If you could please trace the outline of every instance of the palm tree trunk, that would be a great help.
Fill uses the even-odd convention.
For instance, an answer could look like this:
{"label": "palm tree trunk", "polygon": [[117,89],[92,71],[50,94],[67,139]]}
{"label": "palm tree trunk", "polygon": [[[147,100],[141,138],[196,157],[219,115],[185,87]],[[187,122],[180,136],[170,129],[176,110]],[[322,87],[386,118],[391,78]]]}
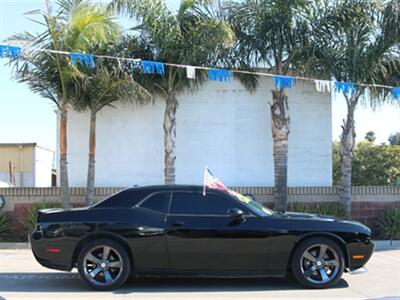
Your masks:
{"label": "palm tree trunk", "polygon": [[287,172],[288,150],[288,137],[290,130],[290,119],[288,116],[288,108],[287,97],[284,93],[284,90],[272,90],[273,99],[273,103],[271,106],[271,113],[273,144],[274,170],[275,178],[275,187],[274,191],[275,205],[275,209],[279,211],[285,211],[287,204]]}
{"label": "palm tree trunk", "polygon": [[95,164],[96,142],[96,114],[97,113],[92,110],[90,116],[90,123],[89,140],[89,144],[88,167],[87,181],[86,196],[86,203],[89,207],[93,204],[94,200],[94,195],[95,173]]}
{"label": "palm tree trunk", "polygon": [[65,209],[69,209],[71,205],[70,202],[69,187],[68,178],[67,155],[67,109],[66,105],[62,105],[60,109],[59,130],[59,135],[60,141],[59,139],[60,157],[60,183],[63,206]]}
{"label": "palm tree trunk", "polygon": [[351,211],[351,199],[352,197],[351,192],[352,182],[351,184],[352,170],[352,166],[353,152],[355,144],[355,125],[354,114],[357,102],[357,98],[355,95],[349,96],[351,97],[346,96],[347,104],[347,115],[346,120],[343,120],[341,139],[340,152],[340,170],[339,191],[339,195],[340,203],[342,208],[346,213],[349,218]]}
{"label": "palm tree trunk", "polygon": [[173,93],[170,93],[166,99],[166,106],[164,116],[164,122],[163,126],[164,132],[164,141],[165,163],[164,174],[165,184],[175,184],[175,164],[176,156],[175,152],[176,138],[176,112],[178,103]]}

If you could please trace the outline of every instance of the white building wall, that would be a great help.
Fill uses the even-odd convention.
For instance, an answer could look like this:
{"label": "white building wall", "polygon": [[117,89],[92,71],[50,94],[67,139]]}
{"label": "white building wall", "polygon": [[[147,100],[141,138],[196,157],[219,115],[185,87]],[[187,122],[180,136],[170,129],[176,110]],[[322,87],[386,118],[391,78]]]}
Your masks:
{"label": "white building wall", "polygon": [[[31,187],[35,186],[34,184],[35,180],[33,172],[15,172],[15,186],[18,187]],[[0,172],[0,181],[8,183],[10,183],[10,176],[9,172]]]}
{"label": "white building wall", "polygon": [[52,170],[53,166],[54,152],[50,150],[40,147],[35,147],[34,160],[35,183],[35,187],[51,187],[51,183]]}
{"label": "white building wall", "polygon": [[[248,92],[236,80],[230,83],[210,82],[195,94],[183,94],[178,96],[179,104],[177,114],[176,183],[202,184],[203,169],[207,165],[226,185],[245,186],[273,186],[273,162],[271,124],[269,108],[273,83],[270,78],[261,78],[260,87],[253,95]],[[163,183],[163,134],[162,123],[165,104],[162,100],[156,100],[154,104],[134,108],[120,105],[116,108],[106,108],[98,114],[96,172],[96,186],[126,186]],[[332,182],[331,123],[331,98],[329,94],[316,93],[311,83],[297,83],[295,87],[287,90],[291,123],[291,131],[289,139],[289,166],[288,173],[290,186],[330,186]],[[69,115],[68,128],[68,153],[70,186],[86,186],[88,142],[88,130],[89,118],[88,113],[78,113],[70,111]]]}

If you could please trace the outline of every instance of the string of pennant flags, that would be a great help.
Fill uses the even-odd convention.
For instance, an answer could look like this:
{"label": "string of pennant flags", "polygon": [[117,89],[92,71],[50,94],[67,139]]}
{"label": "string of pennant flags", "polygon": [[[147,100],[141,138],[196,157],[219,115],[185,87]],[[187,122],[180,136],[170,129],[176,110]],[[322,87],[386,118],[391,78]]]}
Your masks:
{"label": "string of pennant flags", "polygon": [[[144,74],[155,74],[161,76],[165,74],[165,66],[181,68],[186,68],[186,74],[188,79],[196,79],[196,69],[206,70],[208,73],[208,79],[212,81],[229,82],[233,78],[233,73],[254,75],[272,77],[276,88],[279,89],[286,89],[291,88],[295,85],[297,80],[309,81],[313,81],[315,85],[315,91],[323,93],[330,93],[334,90],[346,94],[353,94],[356,90],[356,86],[382,88],[391,90],[391,96],[397,100],[400,100],[400,87],[376,84],[357,83],[322,80],[312,78],[296,76],[278,75],[269,73],[248,71],[244,70],[230,70],[180,64],[172,63],[166,63],[155,61],[149,61],[136,58],[117,57],[113,56],[53,50],[49,49],[40,49],[36,48],[31,51],[36,51],[67,55],[69,56],[72,64],[90,68],[95,68],[95,58],[106,59],[116,59],[120,65],[121,60],[129,63],[132,69],[139,67]],[[4,45],[0,44],[0,58],[8,58],[12,60],[18,59],[21,54],[28,50],[17,46]]]}

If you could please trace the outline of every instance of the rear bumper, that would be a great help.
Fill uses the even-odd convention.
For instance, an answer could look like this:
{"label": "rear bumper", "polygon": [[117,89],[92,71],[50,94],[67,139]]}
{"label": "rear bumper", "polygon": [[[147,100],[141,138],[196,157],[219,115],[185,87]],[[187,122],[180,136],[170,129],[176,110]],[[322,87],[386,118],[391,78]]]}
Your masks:
{"label": "rear bumper", "polygon": [[[69,247],[65,247],[65,243],[59,240],[55,240],[55,241],[44,238],[42,232],[34,232],[28,236],[31,246],[32,251],[35,258],[41,265],[47,268],[65,271],[71,271],[73,267],[72,263],[72,251],[70,251]],[[60,252],[52,252],[48,249],[60,249]]]}

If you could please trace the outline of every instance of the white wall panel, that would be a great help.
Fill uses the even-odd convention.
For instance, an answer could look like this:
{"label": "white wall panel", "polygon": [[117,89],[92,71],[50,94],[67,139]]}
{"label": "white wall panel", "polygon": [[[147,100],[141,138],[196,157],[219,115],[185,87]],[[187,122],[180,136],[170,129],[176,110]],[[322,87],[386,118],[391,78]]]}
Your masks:
{"label": "white wall panel", "polygon": [[[179,104],[177,115],[176,183],[201,184],[205,164],[227,185],[244,186],[273,186],[273,165],[271,123],[268,103],[272,101],[271,91],[273,84],[271,79],[261,78],[260,88],[253,94],[248,93],[236,80],[230,83],[210,82],[205,85],[195,94],[183,94],[178,96]],[[116,108],[105,108],[98,116],[97,139],[96,186],[126,186],[163,183],[163,132],[162,128],[164,104],[163,100],[156,100],[153,104],[135,108],[120,105]],[[332,181],[331,124],[331,95],[316,93],[311,83],[299,83],[293,88],[288,90],[291,130],[289,141],[289,186],[330,186]],[[68,129],[69,151],[68,155],[70,180],[70,186],[86,186],[88,142],[88,131],[89,117],[88,113],[78,113],[70,111]]]}

